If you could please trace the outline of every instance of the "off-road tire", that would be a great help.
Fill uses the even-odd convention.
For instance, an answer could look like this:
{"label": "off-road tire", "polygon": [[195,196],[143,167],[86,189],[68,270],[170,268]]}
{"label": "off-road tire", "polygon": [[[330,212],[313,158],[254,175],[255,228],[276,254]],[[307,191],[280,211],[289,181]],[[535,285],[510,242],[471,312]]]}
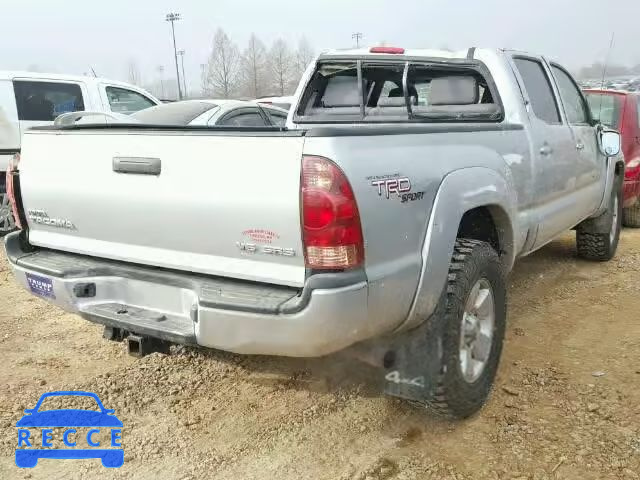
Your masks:
{"label": "off-road tire", "polygon": [[[0,238],[16,229],[15,222],[7,197],[5,179],[5,173],[0,171]],[[7,213],[10,217],[4,218]]]}
{"label": "off-road tire", "polygon": [[[445,306],[442,315],[442,352],[438,377],[433,398],[427,403],[427,407],[438,415],[456,418],[466,418],[481,410],[491,391],[501,355],[506,322],[506,285],[504,268],[498,254],[488,243],[469,239],[457,239],[448,274],[448,280],[444,296]],[[475,283],[483,277],[490,283],[494,299],[495,317],[493,339],[488,360],[479,378],[474,383],[469,383],[464,379],[460,367],[460,339],[463,315],[468,297]]]}
{"label": "off-road tire", "polygon": [[[607,211],[603,215],[602,220],[606,221],[606,233],[594,230],[593,225],[587,222],[578,226],[576,230],[576,240],[578,256],[584,259],[604,262],[612,259],[616,252],[619,240],[623,217],[622,200],[623,202],[621,181],[617,179],[614,188],[612,192]],[[613,237],[611,234],[615,226],[615,231]],[[617,209],[613,206],[617,204]]]}
{"label": "off-road tire", "polygon": [[623,226],[631,228],[640,228],[640,205],[634,205],[636,206],[625,208],[623,210]]}

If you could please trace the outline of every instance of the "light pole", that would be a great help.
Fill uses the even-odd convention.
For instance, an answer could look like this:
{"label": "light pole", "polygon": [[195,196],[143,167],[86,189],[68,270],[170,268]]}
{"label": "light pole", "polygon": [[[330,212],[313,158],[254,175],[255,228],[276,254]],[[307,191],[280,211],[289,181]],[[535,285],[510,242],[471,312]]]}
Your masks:
{"label": "light pole", "polygon": [[181,19],[180,13],[168,13],[165,20],[171,23],[173,41],[175,62],[178,93],[179,100],[182,100],[183,96],[182,93],[182,89],[180,83],[179,66],[178,68],[177,50],[176,46],[175,33],[174,22],[175,22]]}
{"label": "light pole", "polygon": [[178,51],[178,55],[180,55],[181,59],[182,74],[183,88],[184,97],[186,98],[187,96],[187,89],[185,71],[184,66],[184,62],[185,50],[183,49]]}
{"label": "light pole", "polygon": [[207,95],[207,69],[208,65],[205,63],[201,64],[200,63],[201,73],[201,81],[202,95],[206,97]]}
{"label": "light pole", "polygon": [[363,38],[363,34],[361,32],[357,32],[352,34],[352,40],[353,38],[356,42],[356,48],[359,48],[359,44],[361,39]]}
{"label": "light pole", "polygon": [[161,91],[162,95],[162,99],[165,99],[164,83],[163,78],[164,66],[161,65],[157,67],[157,69],[160,75]]}

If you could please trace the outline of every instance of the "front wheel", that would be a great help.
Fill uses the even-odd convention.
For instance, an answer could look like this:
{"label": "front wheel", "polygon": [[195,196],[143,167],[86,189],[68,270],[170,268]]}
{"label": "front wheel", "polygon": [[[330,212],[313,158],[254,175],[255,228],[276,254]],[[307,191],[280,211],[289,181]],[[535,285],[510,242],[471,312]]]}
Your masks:
{"label": "front wheel", "polygon": [[442,352],[434,395],[426,404],[434,412],[451,417],[466,418],[480,410],[485,403],[492,388],[501,355],[506,323],[506,286],[504,268],[496,251],[486,242],[467,239],[457,239],[449,271],[445,295],[446,305],[442,320]]}

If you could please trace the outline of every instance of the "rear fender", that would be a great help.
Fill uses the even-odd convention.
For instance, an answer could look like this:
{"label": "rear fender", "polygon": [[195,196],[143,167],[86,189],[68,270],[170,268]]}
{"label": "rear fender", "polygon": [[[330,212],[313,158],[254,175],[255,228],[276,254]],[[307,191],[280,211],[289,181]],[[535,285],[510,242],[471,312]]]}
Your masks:
{"label": "rear fender", "polygon": [[517,204],[516,194],[512,184],[496,171],[481,167],[471,167],[454,171],[445,177],[438,190],[427,229],[422,250],[422,265],[418,285],[407,320],[397,330],[405,330],[419,325],[433,313],[437,305],[446,282],[450,261],[461,219],[466,212],[478,207],[488,207],[498,231],[502,251],[500,253],[504,261],[506,271],[510,271],[513,265],[515,256],[513,220],[516,212],[513,210]]}

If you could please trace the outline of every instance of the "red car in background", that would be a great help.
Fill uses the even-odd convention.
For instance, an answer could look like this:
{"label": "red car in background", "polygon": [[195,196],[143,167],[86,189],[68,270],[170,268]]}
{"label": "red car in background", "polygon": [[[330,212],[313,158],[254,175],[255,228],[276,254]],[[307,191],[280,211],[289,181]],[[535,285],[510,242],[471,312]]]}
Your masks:
{"label": "red car in background", "polygon": [[603,124],[620,131],[622,138],[622,150],[626,164],[624,185],[623,222],[626,227],[640,227],[640,93],[609,90],[586,89],[585,93],[594,118],[600,120]]}

